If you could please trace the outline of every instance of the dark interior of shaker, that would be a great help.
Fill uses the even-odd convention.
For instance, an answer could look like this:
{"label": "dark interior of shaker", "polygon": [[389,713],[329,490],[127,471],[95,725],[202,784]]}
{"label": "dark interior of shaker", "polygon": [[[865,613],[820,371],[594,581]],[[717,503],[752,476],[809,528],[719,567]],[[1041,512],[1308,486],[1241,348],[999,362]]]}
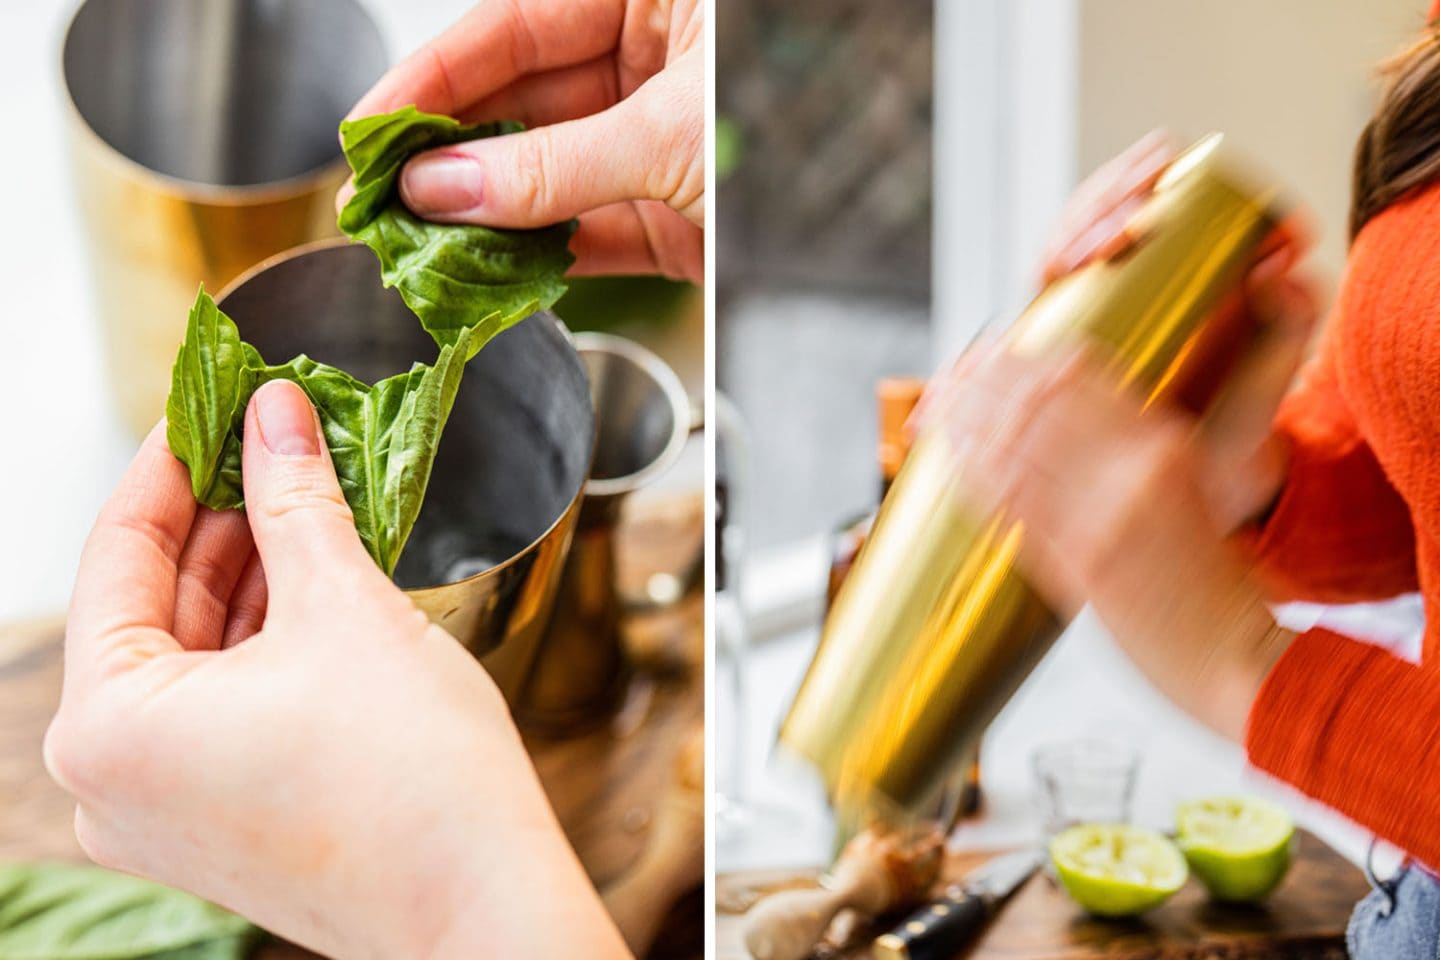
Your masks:
{"label": "dark interior of shaker", "polygon": [[[442,439],[422,511],[394,575],[403,588],[437,585],[470,576],[517,553],[548,530],[577,494],[586,479],[594,427],[585,370],[550,314],[536,314],[493,339],[468,366]],[[369,250],[360,246],[327,247],[280,263],[236,288],[220,304],[269,364],[283,362],[302,352],[369,382],[408,370],[414,361],[433,362],[438,349],[395,291],[381,289],[377,262]]]}
{"label": "dark interior of shaker", "polygon": [[388,59],[377,26],[354,0],[86,0],[66,35],[63,59],[66,84],[77,110],[93,131],[123,155],[152,170],[187,181],[218,186],[246,186],[292,178],[323,167],[341,157],[336,132],[341,119],[384,70]]}

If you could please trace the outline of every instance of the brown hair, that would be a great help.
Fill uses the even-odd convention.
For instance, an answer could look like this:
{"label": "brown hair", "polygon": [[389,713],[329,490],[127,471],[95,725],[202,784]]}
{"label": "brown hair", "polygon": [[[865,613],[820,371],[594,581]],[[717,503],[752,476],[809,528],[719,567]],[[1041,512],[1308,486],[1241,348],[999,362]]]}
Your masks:
{"label": "brown hair", "polygon": [[1401,197],[1440,178],[1440,22],[1433,22],[1420,41],[1384,65],[1383,71],[1388,81],[1380,104],[1358,141],[1354,166],[1350,228],[1352,242],[1367,222]]}

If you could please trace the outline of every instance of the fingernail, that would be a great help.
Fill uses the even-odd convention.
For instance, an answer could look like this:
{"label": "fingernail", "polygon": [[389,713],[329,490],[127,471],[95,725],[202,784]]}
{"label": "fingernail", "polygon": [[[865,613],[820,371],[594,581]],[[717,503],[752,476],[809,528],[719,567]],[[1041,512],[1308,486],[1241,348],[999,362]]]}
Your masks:
{"label": "fingernail", "polygon": [[402,174],[401,185],[402,199],[411,210],[419,215],[461,212],[479,207],[482,199],[481,166],[475,159],[466,155],[438,154],[420,158],[407,165]]}
{"label": "fingernail", "polygon": [[286,381],[273,381],[262,386],[253,396],[257,420],[264,446],[273,454],[285,456],[317,456],[320,451],[314,415],[309,400],[299,387]]}

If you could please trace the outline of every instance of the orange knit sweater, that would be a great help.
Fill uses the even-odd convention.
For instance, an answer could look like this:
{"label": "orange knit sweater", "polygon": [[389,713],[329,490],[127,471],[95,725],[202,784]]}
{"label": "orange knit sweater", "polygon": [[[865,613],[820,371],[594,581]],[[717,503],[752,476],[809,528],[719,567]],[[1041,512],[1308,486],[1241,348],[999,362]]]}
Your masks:
{"label": "orange knit sweater", "polygon": [[1380,599],[1419,589],[1424,596],[1427,622],[1420,664],[1410,663],[1381,648],[1318,629],[1298,637],[1269,674],[1249,716],[1246,743],[1251,762],[1355,820],[1432,868],[1440,866],[1440,184],[1393,205],[1364,226],[1352,249],[1337,308],[1314,363],[1282,408],[1276,424],[1293,448],[1289,480],[1255,545],[1264,573],[1277,598],[1340,602]]}

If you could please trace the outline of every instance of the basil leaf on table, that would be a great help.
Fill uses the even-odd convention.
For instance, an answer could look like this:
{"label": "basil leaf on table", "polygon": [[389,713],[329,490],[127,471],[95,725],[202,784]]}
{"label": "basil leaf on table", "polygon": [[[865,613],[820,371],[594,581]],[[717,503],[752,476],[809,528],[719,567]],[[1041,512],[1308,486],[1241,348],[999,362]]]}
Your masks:
{"label": "basil leaf on table", "polygon": [[507,122],[464,125],[448,117],[427,114],[409,106],[391,113],[341,123],[342,147],[353,172],[356,192],[340,213],[339,226],[348,236],[366,243],[379,258],[384,285],[396,288],[427,331],[442,345],[454,343],[462,330],[475,329],[469,347],[472,355],[492,337],[537,310],[549,308],[565,291],[564,275],[574,260],[567,247],[575,226],[573,221],[533,230],[504,230],[479,226],[431,223],[413,215],[399,198],[399,176],[404,163],[414,154],[436,147],[520,131],[521,125]]}
{"label": "basil leaf on table", "polygon": [[392,573],[420,510],[441,434],[455,400],[466,361],[473,354],[471,329],[461,329],[452,344],[442,346],[434,366],[416,362],[408,372],[368,385],[335,368],[301,356],[281,365],[269,366],[202,288],[198,295],[172,375],[167,432],[170,449],[190,470],[193,491],[200,504],[219,511],[244,505],[240,477],[240,455],[244,413],[254,389],[271,380],[284,379],[300,385],[315,406],[340,484],[355,519],[357,531],[372,557],[387,574]]}
{"label": "basil leaf on table", "polygon": [[263,934],[245,919],[185,893],[101,868],[54,863],[0,865],[0,959],[11,960],[244,960]]}

